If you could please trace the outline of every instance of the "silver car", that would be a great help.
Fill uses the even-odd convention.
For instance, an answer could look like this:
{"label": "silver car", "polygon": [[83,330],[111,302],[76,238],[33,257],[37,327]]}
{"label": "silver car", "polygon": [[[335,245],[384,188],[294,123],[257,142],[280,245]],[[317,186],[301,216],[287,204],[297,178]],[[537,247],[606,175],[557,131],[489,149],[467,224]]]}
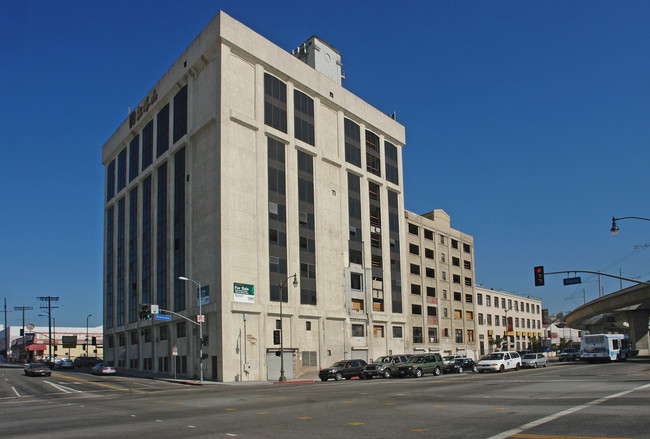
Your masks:
{"label": "silver car", "polygon": [[533,368],[542,367],[547,367],[547,357],[540,353],[530,353],[526,354],[522,357],[522,367],[529,367]]}

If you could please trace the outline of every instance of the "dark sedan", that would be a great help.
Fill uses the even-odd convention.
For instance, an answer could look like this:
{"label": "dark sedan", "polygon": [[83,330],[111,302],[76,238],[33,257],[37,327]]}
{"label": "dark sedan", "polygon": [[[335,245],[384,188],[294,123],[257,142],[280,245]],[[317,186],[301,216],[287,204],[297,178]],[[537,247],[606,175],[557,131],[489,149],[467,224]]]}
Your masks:
{"label": "dark sedan", "polygon": [[445,365],[443,369],[444,373],[462,373],[466,371],[479,372],[476,364],[473,359],[467,358],[463,358],[461,359],[457,359]]}
{"label": "dark sedan", "polygon": [[25,375],[30,376],[51,376],[52,370],[46,364],[42,363],[30,363],[25,366],[24,371]]}
{"label": "dark sedan", "polygon": [[352,377],[364,378],[364,369],[367,364],[366,361],[358,359],[354,359],[352,360],[345,360],[339,361],[327,368],[319,370],[319,376],[322,381],[326,381],[330,378],[334,378],[337,382],[344,378],[349,379],[354,378]]}

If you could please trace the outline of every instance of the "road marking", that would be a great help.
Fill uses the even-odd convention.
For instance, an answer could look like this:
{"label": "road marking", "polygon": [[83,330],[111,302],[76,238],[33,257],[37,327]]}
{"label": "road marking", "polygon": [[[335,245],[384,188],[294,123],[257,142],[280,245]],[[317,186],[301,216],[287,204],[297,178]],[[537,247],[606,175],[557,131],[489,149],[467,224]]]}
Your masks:
{"label": "road marking", "polygon": [[352,422],[347,424],[357,426],[359,425],[363,425],[365,423],[361,422]]}
{"label": "road marking", "polygon": [[304,420],[312,419],[312,417],[299,417],[299,419]]}
{"label": "road marking", "polygon": [[189,425],[186,427],[191,428],[197,428],[193,425]]}
{"label": "road marking", "polygon": [[257,414],[261,415],[265,415],[270,413],[268,412],[257,412]]}
{"label": "road marking", "polygon": [[490,409],[494,410],[506,410],[509,408],[505,407],[495,407]]}
{"label": "road marking", "polygon": [[229,411],[233,411],[237,409],[233,408],[227,408],[224,410]]}
{"label": "road marking", "polygon": [[386,403],[383,405],[391,406],[395,405],[395,403]]}
{"label": "road marking", "polygon": [[121,387],[112,386],[105,384],[87,380],[76,378],[78,377],[72,377],[65,375],[64,375],[57,373],[56,376],[58,376],[66,378],[73,380],[81,381],[87,383],[93,384],[99,386],[106,387],[114,390],[118,390],[136,393],[148,393],[148,392],[130,389],[125,388]]}
{"label": "road marking", "polygon": [[413,429],[410,431],[415,432],[420,432],[429,431],[429,429],[421,428],[423,429]]}
{"label": "road marking", "polygon": [[438,408],[444,408],[447,406],[443,405],[434,405],[431,407]]}
{"label": "road marking", "polygon": [[523,425],[519,427],[506,431],[490,437],[489,439],[505,439],[521,433],[524,431],[555,420],[561,417],[572,414],[581,410],[592,407],[599,404],[634,392],[640,390],[650,388],[650,384],[646,384],[641,386],[624,391],[591,401],[581,405],[570,408],[552,415],[547,416]]}
{"label": "road marking", "polygon": [[15,387],[12,386],[12,390],[13,390],[17,397],[21,397],[21,396],[17,390],[16,391]]}
{"label": "road marking", "polygon": [[78,393],[82,393],[81,391],[57,384],[51,382],[46,380],[43,380],[44,382],[61,391],[65,393],[74,393],[72,392]]}

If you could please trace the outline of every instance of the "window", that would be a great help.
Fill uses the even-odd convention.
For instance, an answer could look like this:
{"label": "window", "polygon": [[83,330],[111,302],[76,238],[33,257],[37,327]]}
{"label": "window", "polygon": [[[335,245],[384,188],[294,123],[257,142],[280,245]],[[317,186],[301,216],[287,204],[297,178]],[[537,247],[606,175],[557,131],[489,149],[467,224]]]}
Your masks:
{"label": "window", "polygon": [[420,273],[420,266],[416,264],[410,264],[410,273],[412,274],[419,275]]}
{"label": "window", "polygon": [[352,299],[352,309],[355,311],[363,311],[364,309],[364,301],[361,299]]}
{"label": "window", "polygon": [[462,293],[460,292],[454,292],[454,300],[457,301],[461,301],[462,299]]}
{"label": "window", "polygon": [[421,295],[421,286],[417,284],[411,284],[411,294]]}
{"label": "window", "polygon": [[409,244],[409,251],[410,253],[415,255],[419,255],[419,246],[415,244]]}
{"label": "window", "polygon": [[186,336],[186,322],[178,322],[176,325],[176,336],[177,338],[181,338]]}
{"label": "window", "polygon": [[430,328],[428,329],[429,343],[439,343],[438,334],[437,328]]}
{"label": "window", "polygon": [[443,334],[444,332],[444,337],[449,337],[449,328],[444,328]]}
{"label": "window", "polygon": [[144,171],[148,166],[152,164],[153,160],[153,128],[154,124],[152,119],[144,128],[142,132],[142,150],[141,169]]}
{"label": "window", "polygon": [[462,329],[456,329],[455,332],[455,342],[458,343],[463,343],[463,333]]}
{"label": "window", "polygon": [[484,323],[484,317],[482,313],[478,313],[478,323],[479,325],[483,325]]}
{"label": "window", "polygon": [[471,270],[471,262],[466,260],[464,260],[464,268],[468,270]]}
{"label": "window", "polygon": [[302,354],[302,366],[304,367],[317,366],[317,352],[315,351],[303,351]]}
{"label": "window", "polygon": [[526,303],[526,312],[530,312],[530,304],[528,303]]}
{"label": "window", "polygon": [[380,325],[373,325],[373,336],[379,338],[384,338],[384,326]]}
{"label": "window", "polygon": [[441,298],[446,299],[447,299],[447,290],[443,289],[443,297]]}
{"label": "window", "polygon": [[129,333],[130,335],[130,343],[133,345],[138,343],[137,331],[133,331]]}
{"label": "window", "polygon": [[352,324],[352,336],[355,337],[364,337],[364,325],[356,324]]}
{"label": "window", "polygon": [[435,287],[426,287],[426,295],[429,297],[436,297],[436,291]]}
{"label": "window", "polygon": [[506,307],[506,299],[504,298],[501,299],[501,305],[503,306],[500,306],[504,309],[508,309]]}
{"label": "window", "polygon": [[473,298],[472,294],[466,293],[465,296],[465,302],[467,303],[471,303],[473,302]]}
{"label": "window", "polygon": [[462,319],[462,311],[458,309],[455,309],[454,312],[454,319]]}
{"label": "window", "polygon": [[346,162],[350,163],[361,168],[360,134],[360,129],[359,125],[346,118],[344,120],[345,157]]}
{"label": "window", "polygon": [[408,223],[408,229],[409,233],[415,235],[419,235],[419,228],[417,225],[410,223]]}
{"label": "window", "polygon": [[481,293],[477,293],[477,305],[483,305],[483,295]]}
{"label": "window", "polygon": [[443,235],[439,235],[439,240],[440,244],[445,244],[445,236]]}
{"label": "window", "polygon": [[492,315],[488,314],[486,315],[487,325],[491,326],[492,324]]}
{"label": "window", "polygon": [[468,244],[463,244],[463,251],[466,253],[470,253],[471,251],[471,246]]}
{"label": "window", "polygon": [[361,273],[351,273],[351,289],[358,291],[362,291],[363,290],[362,286],[362,282],[363,276]]}
{"label": "window", "polygon": [[466,311],[465,315],[465,319],[468,320],[473,320],[473,318],[474,316],[472,311]]}
{"label": "window", "polygon": [[187,84],[174,96],[173,103],[173,143],[175,143],[183,137],[187,132],[187,119],[188,97],[188,93]]}
{"label": "window", "polygon": [[120,347],[125,346],[125,335],[126,334],[123,333],[119,334],[118,339],[119,345]]}
{"label": "window", "polygon": [[500,326],[500,319],[498,315],[494,315],[494,318],[495,326]]}
{"label": "window", "polygon": [[425,248],[425,257],[430,259],[434,259],[434,250],[432,249]]}
{"label": "window", "polygon": [[117,190],[118,192],[123,189],[126,185],[126,179],[127,157],[127,149],[126,147],[118,154],[117,163]]}
{"label": "window", "polygon": [[389,142],[385,141],[384,143],[385,147],[386,169],[386,179],[390,182],[395,184],[399,184],[398,159],[398,152],[396,146]]}
{"label": "window", "polygon": [[148,328],[144,329],[144,342],[147,343],[151,342],[151,328]]}
{"label": "window", "polygon": [[129,182],[130,182],[137,177],[139,170],[139,147],[140,149],[139,140],[139,136],[137,135],[130,141],[129,152]]}
{"label": "window", "polygon": [[437,316],[437,308],[434,306],[427,306],[427,315],[429,316],[433,316],[433,317]]}
{"label": "window", "polygon": [[442,281],[447,281],[447,276],[445,271],[442,271]]}
{"label": "window", "polygon": [[444,318],[448,318],[448,308],[443,308],[443,316]]}
{"label": "window", "polygon": [[304,322],[306,323],[306,331],[311,331],[311,322],[309,321]]}
{"label": "window", "polygon": [[427,267],[425,271],[426,275],[426,277],[433,278],[435,278],[435,270],[432,268]]}
{"label": "window", "polygon": [[423,340],[422,327],[413,327],[413,343],[417,343],[419,344],[423,343]]}
{"label": "window", "polygon": [[433,231],[427,229],[423,229],[424,234],[424,238],[429,240],[433,240],[434,239],[434,235]]}
{"label": "window", "polygon": [[472,286],[472,279],[469,277],[465,277],[464,280],[464,285],[467,286]]}
{"label": "window", "polygon": [[168,338],[168,326],[164,325],[159,327],[159,337],[161,341],[163,340],[167,340]]}
{"label": "window", "polygon": [[440,258],[440,259],[442,263],[446,263],[446,257],[445,253],[441,253]]}
{"label": "window", "polygon": [[508,308],[506,309],[511,310],[512,308],[512,301],[510,299],[506,302],[508,303]]}
{"label": "window", "polygon": [[453,277],[453,283],[458,284],[460,284],[460,275],[454,274]]}
{"label": "window", "polygon": [[420,305],[412,304],[412,314],[417,315],[421,315],[422,313],[422,306]]}
{"label": "window", "polygon": [[314,102],[312,98],[297,90],[294,90],[294,134],[296,138],[305,142],[311,145],[315,145],[314,136]]}
{"label": "window", "polygon": [[519,311],[519,303],[520,302],[516,301],[514,303],[514,309],[515,311]]}
{"label": "window", "polygon": [[452,257],[452,265],[455,266],[460,266],[460,259],[457,257]]}
{"label": "window", "polygon": [[403,336],[403,328],[400,326],[393,326],[393,338],[402,338]]}
{"label": "window", "polygon": [[459,242],[457,240],[453,239],[451,239],[451,244],[452,248],[457,249],[459,248]]}
{"label": "window", "polygon": [[370,131],[366,131],[365,142],[366,140],[366,159],[367,171],[377,176],[381,176],[381,165],[379,147],[379,137]]}
{"label": "window", "polygon": [[156,157],[158,158],[168,150],[169,146],[169,104],[167,104],[159,111],[156,117]]}
{"label": "window", "polygon": [[277,78],[265,73],[264,78],[264,122],[265,124],[285,133],[287,133],[287,107],[286,84]]}
{"label": "window", "polygon": [[487,306],[491,306],[491,297],[490,295],[486,295],[485,305]]}
{"label": "window", "polygon": [[467,342],[470,343],[470,342],[474,342],[474,331],[469,329],[467,331]]}

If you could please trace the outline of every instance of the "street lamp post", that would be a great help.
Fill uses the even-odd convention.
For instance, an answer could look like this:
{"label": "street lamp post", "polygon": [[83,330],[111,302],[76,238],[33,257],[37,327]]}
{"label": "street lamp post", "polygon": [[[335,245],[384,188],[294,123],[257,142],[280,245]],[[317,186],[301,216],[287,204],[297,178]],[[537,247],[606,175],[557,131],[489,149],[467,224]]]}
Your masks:
{"label": "street lamp post", "polygon": [[628,216],[630,217],[619,217],[621,218],[612,217],[612,226],[610,230],[613,236],[617,236],[619,229],[616,223],[616,221],[622,220],[625,219],[637,219],[641,220],[650,221],[650,219],[648,218],[632,216]]}
{"label": "street lamp post", "polygon": [[87,318],[87,323],[86,340],[85,347],[86,353],[86,357],[88,357],[88,351],[89,333],[89,318],[93,315],[88,315]]}
{"label": "street lamp post", "polygon": [[[198,295],[197,293],[199,308],[199,315],[202,315],[202,287],[200,283],[192,279],[185,277],[181,276],[177,279],[193,283],[198,286]],[[199,329],[200,353],[200,383],[203,384],[203,369],[202,365],[203,357],[203,351],[202,347],[203,345],[202,326],[202,322],[198,321]]]}
{"label": "street lamp post", "polygon": [[288,276],[280,285],[279,291],[280,295],[280,356],[281,368],[280,373],[279,382],[286,382],[286,379],[284,369],[283,332],[283,290],[289,280],[289,279],[293,278],[293,284],[294,288],[298,286],[297,275],[294,272],[294,275]]}

